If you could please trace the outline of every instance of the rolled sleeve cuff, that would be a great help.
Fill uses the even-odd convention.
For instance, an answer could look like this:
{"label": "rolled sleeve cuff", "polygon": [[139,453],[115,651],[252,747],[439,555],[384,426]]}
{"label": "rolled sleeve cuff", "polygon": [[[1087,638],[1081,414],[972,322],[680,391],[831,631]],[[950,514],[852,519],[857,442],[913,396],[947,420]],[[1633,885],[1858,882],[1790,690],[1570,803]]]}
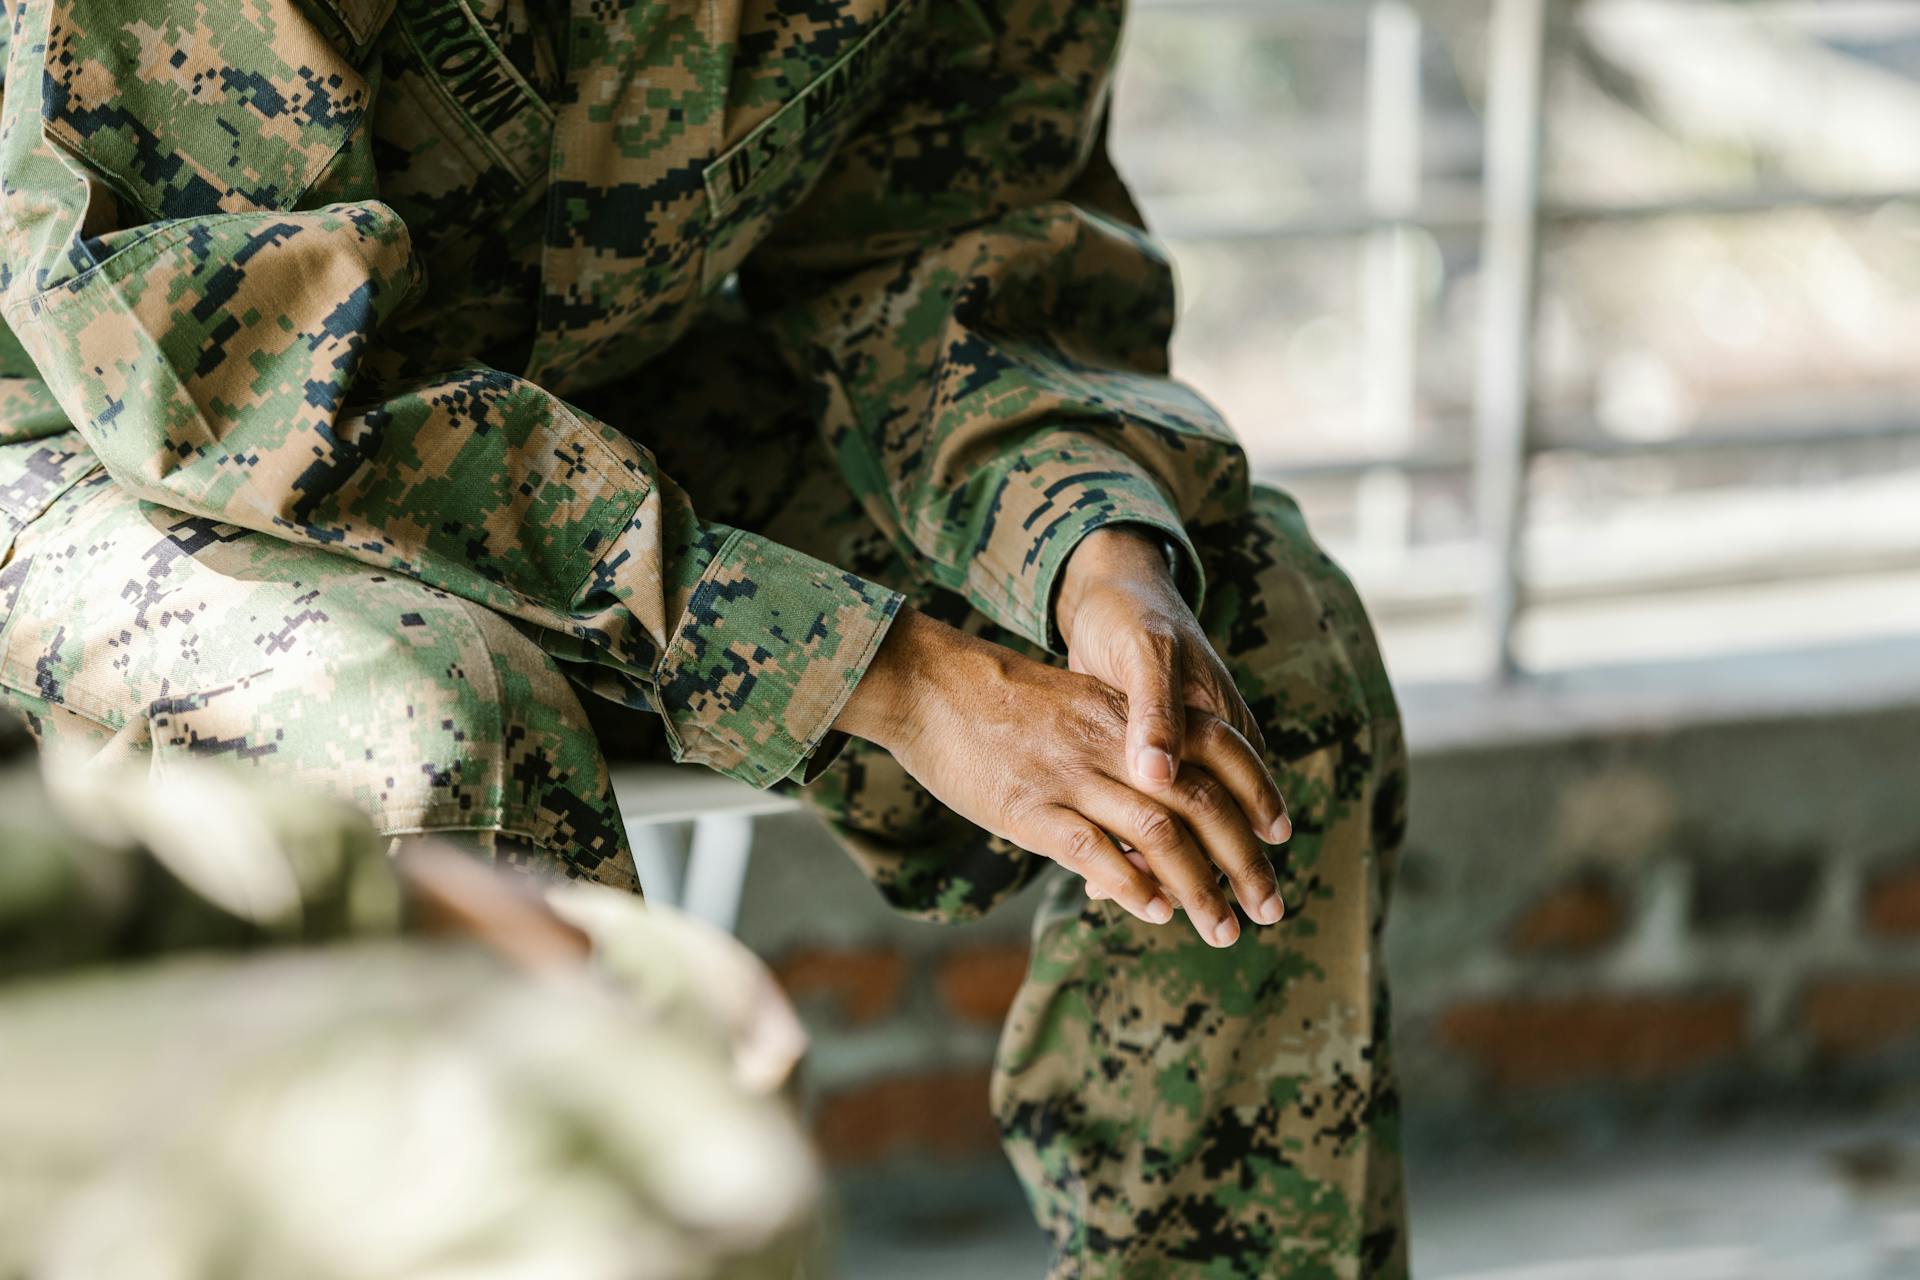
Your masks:
{"label": "rolled sleeve cuff", "polygon": [[702,764],[763,789],[783,779],[811,782],[845,743],[845,736],[830,729],[870,662],[904,598],[898,593],[756,535],[737,531],[729,537],[696,586],[657,673],[658,696],[674,759]]}
{"label": "rolled sleeve cuff", "polygon": [[1136,462],[1116,449],[1090,440],[1086,447],[1033,468],[1022,477],[1030,481],[1019,496],[1003,489],[997,518],[982,549],[968,570],[968,594],[976,607],[1030,641],[1060,655],[1065,648],[1052,623],[1052,607],[1061,572],[1081,539],[1099,527],[1122,524],[1148,527],[1165,536],[1174,559],[1178,587],[1197,613],[1206,590],[1200,559],[1167,493]]}

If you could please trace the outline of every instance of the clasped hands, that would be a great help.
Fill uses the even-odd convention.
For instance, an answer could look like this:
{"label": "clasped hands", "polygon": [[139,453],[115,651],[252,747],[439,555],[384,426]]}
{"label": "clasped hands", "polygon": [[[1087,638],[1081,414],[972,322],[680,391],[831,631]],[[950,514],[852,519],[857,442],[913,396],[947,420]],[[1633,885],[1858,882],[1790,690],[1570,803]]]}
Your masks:
{"label": "clasped hands", "polygon": [[835,726],[883,746],[930,792],[970,822],[1082,875],[1090,898],[1111,898],[1143,921],[1164,925],[1180,907],[1205,941],[1230,946],[1241,930],[1222,888],[1221,876],[1251,921],[1277,923],[1284,910],[1267,850],[1292,834],[1283,799],[1264,762],[1261,731],[1174,582],[1154,534],[1114,525],[1083,537],[1062,572],[1054,616],[1068,649],[1068,670],[1051,667],[907,609],[902,611]]}

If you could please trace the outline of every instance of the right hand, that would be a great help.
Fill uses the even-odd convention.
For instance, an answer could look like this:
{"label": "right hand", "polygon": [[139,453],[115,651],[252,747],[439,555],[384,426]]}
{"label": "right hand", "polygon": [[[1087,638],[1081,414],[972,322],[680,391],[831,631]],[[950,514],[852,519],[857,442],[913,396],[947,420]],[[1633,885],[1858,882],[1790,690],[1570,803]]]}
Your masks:
{"label": "right hand", "polygon": [[1126,699],[1097,680],[1039,663],[904,608],[834,726],[883,746],[933,795],[973,824],[1073,870],[1142,920],[1165,924],[1180,905],[1204,940],[1218,947],[1234,943],[1239,925],[1220,888],[1221,871],[1251,920],[1273,924],[1282,914],[1273,867],[1255,831],[1269,830],[1284,811],[1280,796],[1254,748],[1225,721],[1197,709],[1188,712],[1181,768],[1172,785],[1149,797],[1128,783]]}

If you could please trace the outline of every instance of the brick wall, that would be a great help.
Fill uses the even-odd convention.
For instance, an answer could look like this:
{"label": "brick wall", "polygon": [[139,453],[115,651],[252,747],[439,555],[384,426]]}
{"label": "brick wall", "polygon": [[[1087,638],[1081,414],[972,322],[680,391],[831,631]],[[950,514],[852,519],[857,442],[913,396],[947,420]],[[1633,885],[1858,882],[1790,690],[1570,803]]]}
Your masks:
{"label": "brick wall", "polygon": [[814,1033],[816,1050],[810,1072],[817,1140],[828,1160],[841,1165],[867,1165],[897,1157],[948,1160],[991,1154],[998,1146],[986,1101],[993,1041],[1024,973],[1027,949],[1022,938],[960,940],[950,946],[935,935],[901,942],[824,947],[801,945],[780,958],[774,970]]}
{"label": "brick wall", "polygon": [[1920,790],[1908,778],[1920,752],[1920,713],[1888,711],[1550,741],[1423,757],[1416,776],[1416,815],[1390,940],[1399,983],[1398,1028],[1411,1108],[1538,1121],[1572,1100],[1621,1108],[1719,1108],[1799,1099],[1859,1098],[1902,1085],[1920,1059]]}
{"label": "brick wall", "polygon": [[[1857,1098],[1902,1085],[1920,1061],[1920,710],[1883,712],[1587,737],[1559,737],[1490,749],[1416,752],[1414,825],[1398,884],[1389,944],[1396,975],[1398,1052],[1413,1126],[1475,1134],[1510,1125],[1588,1124],[1594,1115],[1758,1105],[1786,1098]],[[742,922],[743,936],[772,962],[816,1036],[809,1083],[819,1140],[843,1167],[994,1157],[985,1090],[998,1023],[1022,977],[1030,901],[973,926],[942,929],[893,917],[806,818],[784,817],[761,824]]]}

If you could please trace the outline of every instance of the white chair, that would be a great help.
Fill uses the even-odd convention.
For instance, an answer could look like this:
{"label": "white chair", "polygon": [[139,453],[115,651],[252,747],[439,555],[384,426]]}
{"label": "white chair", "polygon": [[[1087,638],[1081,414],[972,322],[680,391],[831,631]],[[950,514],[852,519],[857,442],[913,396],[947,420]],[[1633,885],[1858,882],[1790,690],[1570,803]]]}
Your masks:
{"label": "white chair", "polygon": [[700,767],[650,764],[614,767],[613,788],[624,819],[644,893],[650,901],[671,905],[730,933],[736,925],[748,866],[754,819],[799,808],[798,802],[786,796],[764,792]]}

